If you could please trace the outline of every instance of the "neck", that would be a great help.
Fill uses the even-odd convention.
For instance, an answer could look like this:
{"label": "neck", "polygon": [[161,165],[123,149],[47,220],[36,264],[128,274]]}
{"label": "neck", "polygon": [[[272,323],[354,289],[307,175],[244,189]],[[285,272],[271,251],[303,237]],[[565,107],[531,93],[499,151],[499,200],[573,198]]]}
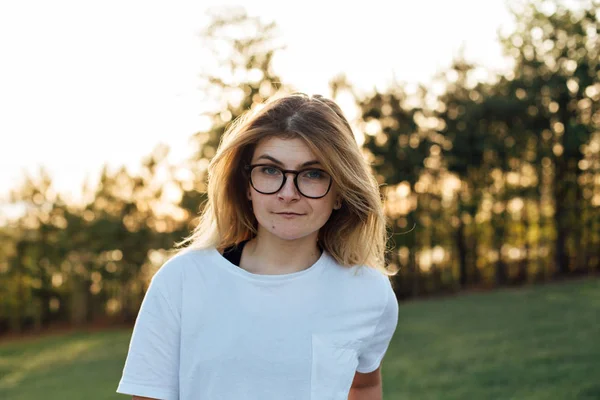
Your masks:
{"label": "neck", "polygon": [[265,235],[260,233],[245,245],[242,260],[243,268],[253,273],[268,274],[284,274],[302,271],[313,265],[321,257],[321,252],[317,243],[317,237],[312,235],[307,237],[295,240],[283,240],[272,235]]}

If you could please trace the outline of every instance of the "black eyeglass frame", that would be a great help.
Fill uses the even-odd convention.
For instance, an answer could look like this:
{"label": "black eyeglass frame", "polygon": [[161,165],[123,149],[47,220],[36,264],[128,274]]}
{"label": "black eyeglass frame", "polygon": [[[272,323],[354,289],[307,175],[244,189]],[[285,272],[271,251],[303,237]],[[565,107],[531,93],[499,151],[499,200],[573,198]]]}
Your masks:
{"label": "black eyeglass frame", "polygon": [[[287,181],[287,174],[290,173],[294,174],[293,182],[298,192],[303,196],[307,198],[315,199],[319,199],[325,197],[329,192],[331,188],[333,180],[330,174],[326,171],[322,169],[318,168],[307,168],[300,170],[286,170],[271,164],[261,164],[244,165],[244,169],[248,172],[248,178],[253,188],[259,193],[268,195],[277,193],[281,190]],[[324,173],[329,176],[329,185],[326,192],[322,196],[314,197],[305,195],[299,188],[297,179],[299,174],[306,171],[319,171]],[[268,167],[276,169],[283,173],[283,179],[282,183],[278,189],[272,192],[262,192],[255,187],[252,181],[252,170],[257,167]]]}

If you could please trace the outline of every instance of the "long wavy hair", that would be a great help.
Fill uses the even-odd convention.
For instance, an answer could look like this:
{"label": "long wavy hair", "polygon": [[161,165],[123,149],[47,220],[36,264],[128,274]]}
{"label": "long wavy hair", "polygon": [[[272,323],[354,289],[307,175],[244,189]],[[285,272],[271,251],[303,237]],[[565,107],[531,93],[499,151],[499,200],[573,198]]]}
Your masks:
{"label": "long wavy hair", "polygon": [[249,110],[231,123],[222,137],[218,148],[208,167],[207,200],[200,216],[199,222],[191,235],[175,245],[180,251],[213,247],[221,250],[252,238],[257,234],[257,222],[246,194],[249,182],[244,166],[250,164],[255,147],[261,140],[274,137],[302,139],[315,155],[332,178],[342,199],[342,206],[332,214],[318,234],[319,244],[342,266],[362,265],[375,268],[389,276],[397,272],[387,270],[385,263],[386,241],[387,237],[386,222],[379,186],[359,148],[349,123],[336,103],[319,95],[309,96],[301,92],[279,97],[272,97],[258,107]]}

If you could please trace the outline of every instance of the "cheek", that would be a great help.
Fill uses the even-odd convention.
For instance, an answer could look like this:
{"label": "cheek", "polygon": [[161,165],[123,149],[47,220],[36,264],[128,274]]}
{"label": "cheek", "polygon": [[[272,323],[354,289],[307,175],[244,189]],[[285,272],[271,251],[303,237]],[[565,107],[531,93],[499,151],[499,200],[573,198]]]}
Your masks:
{"label": "cheek", "polygon": [[253,207],[253,212],[255,216],[259,223],[266,226],[268,224],[272,226],[275,220],[275,216],[268,210],[272,209],[270,208],[266,199],[261,198],[254,193],[253,194],[253,199],[252,203]]}
{"label": "cheek", "polygon": [[321,224],[324,224],[329,218],[332,212],[333,205],[328,202],[325,202],[321,204],[315,204],[312,208],[312,220]]}

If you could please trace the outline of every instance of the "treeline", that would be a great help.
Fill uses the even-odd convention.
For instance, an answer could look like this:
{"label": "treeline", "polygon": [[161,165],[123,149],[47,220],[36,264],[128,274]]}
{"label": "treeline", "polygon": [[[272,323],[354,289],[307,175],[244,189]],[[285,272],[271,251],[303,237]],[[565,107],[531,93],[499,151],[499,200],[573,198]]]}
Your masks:
{"label": "treeline", "polygon": [[[435,84],[446,88],[440,96],[423,86],[413,93],[397,82],[384,91],[361,94],[342,77],[332,78],[330,98],[351,94],[360,116],[356,124],[360,142],[380,181],[390,225],[388,264],[401,269],[395,278],[399,298],[479,287],[505,286],[600,272],[600,50],[598,4],[594,2],[574,11],[556,4],[552,13],[532,3],[514,11],[515,31],[500,39],[514,66],[511,71],[485,83],[477,79],[482,68],[458,58],[448,70],[440,72]],[[139,174],[133,175],[123,168],[113,173],[105,168],[97,186],[84,188],[85,204],[69,204],[53,191],[51,178],[43,173],[11,192],[11,202],[24,207],[24,215],[0,228],[0,332],[38,329],[55,322],[80,324],[97,320],[133,321],[149,280],[174,246],[194,228],[205,197],[205,168],[228,124],[244,111],[280,91],[295,91],[271,70],[273,57],[279,50],[275,23],[267,24],[238,10],[215,16],[205,33],[207,46],[215,42],[215,58],[221,60],[223,75],[206,77],[206,94],[217,101],[215,112],[209,113],[211,128],[194,135],[195,155],[180,166],[167,164],[168,147],[160,146],[147,157]]]}

